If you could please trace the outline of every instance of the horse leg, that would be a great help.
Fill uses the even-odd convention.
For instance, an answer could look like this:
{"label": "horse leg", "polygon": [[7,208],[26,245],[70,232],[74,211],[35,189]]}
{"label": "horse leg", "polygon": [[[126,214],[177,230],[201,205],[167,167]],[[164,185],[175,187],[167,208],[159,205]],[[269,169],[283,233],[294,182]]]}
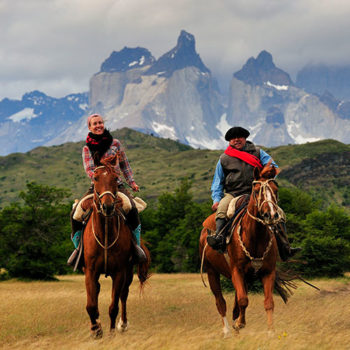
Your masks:
{"label": "horse leg", "polygon": [[103,336],[103,332],[100,321],[98,319],[99,315],[98,304],[98,297],[100,289],[100,285],[98,281],[99,275],[90,269],[86,269],[85,274],[85,282],[87,294],[87,302],[86,309],[89,315],[91,323],[91,336],[95,339],[101,338]]}
{"label": "horse leg", "polygon": [[274,328],[273,325],[273,313],[274,309],[273,292],[275,280],[275,271],[274,271],[269,274],[263,276],[262,279],[263,286],[264,290],[264,307],[266,311],[267,317],[268,330],[272,332]]}
{"label": "horse leg", "polygon": [[237,294],[235,291],[235,297],[233,311],[233,321],[235,321],[239,316],[239,312],[240,314],[237,298]]}
{"label": "horse leg", "polygon": [[226,316],[226,302],[222,294],[220,279],[220,274],[218,273],[213,269],[209,267],[207,269],[207,273],[210,286],[211,290],[215,297],[217,309],[222,318],[223,326],[224,337],[228,337],[230,335],[231,331]]}
{"label": "horse leg", "polygon": [[121,271],[123,272],[118,272],[113,276],[112,277],[113,282],[112,285],[112,300],[109,308],[110,324],[110,331],[113,333],[115,329],[116,322],[116,318],[118,314],[119,310],[119,297],[124,284],[125,284],[125,271]]}
{"label": "horse leg", "polygon": [[126,280],[122,289],[120,297],[121,303],[121,316],[118,323],[117,328],[119,332],[124,332],[128,330],[128,326],[129,324],[127,318],[127,313],[126,308],[127,300],[129,292],[129,287],[132,282],[133,278],[133,272],[132,268],[128,270],[126,274]]}
{"label": "horse leg", "polygon": [[[235,298],[234,314],[233,315],[234,319],[233,328],[237,331],[242,328],[244,328],[246,323],[245,316],[245,312],[248,305],[248,300],[247,291],[245,285],[244,279],[242,275],[237,268],[234,268],[232,275],[232,281],[236,291]],[[237,309],[239,309],[239,315]],[[238,318],[237,316],[238,313]]]}

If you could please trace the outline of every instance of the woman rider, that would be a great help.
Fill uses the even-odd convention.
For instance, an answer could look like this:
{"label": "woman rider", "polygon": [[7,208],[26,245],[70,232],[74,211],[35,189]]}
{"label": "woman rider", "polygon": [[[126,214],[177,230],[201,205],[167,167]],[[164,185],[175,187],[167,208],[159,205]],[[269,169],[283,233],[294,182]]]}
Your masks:
{"label": "woman rider", "polygon": [[[87,124],[90,131],[87,136],[86,143],[82,150],[83,164],[86,173],[92,180],[94,171],[99,161],[114,155],[118,153],[118,161],[115,167],[116,172],[118,175],[122,172],[125,179],[128,184],[135,192],[139,191],[139,187],[134,180],[132,171],[124,150],[119,140],[113,138],[109,131],[105,128],[103,118],[98,114],[92,114],[87,119]],[[118,184],[118,190],[128,196],[131,202],[132,208],[126,215],[127,222],[132,231],[135,239],[134,245],[136,257],[139,262],[145,261],[147,258],[140,244],[141,225],[137,209],[133,200],[130,194],[123,185],[122,179],[118,176],[116,180]],[[81,230],[82,226],[81,222],[77,221],[72,218],[72,238],[77,231]],[[68,260],[68,265],[73,265],[78,254],[78,250],[76,248]],[[93,193],[93,183],[89,189],[89,193]]]}

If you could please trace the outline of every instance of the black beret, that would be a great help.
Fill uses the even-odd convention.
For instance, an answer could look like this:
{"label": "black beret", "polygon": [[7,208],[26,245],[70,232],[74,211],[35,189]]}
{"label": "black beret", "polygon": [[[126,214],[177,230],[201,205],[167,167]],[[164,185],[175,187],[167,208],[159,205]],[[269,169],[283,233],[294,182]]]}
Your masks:
{"label": "black beret", "polygon": [[248,137],[250,134],[251,133],[247,130],[241,127],[232,127],[227,131],[225,135],[225,139],[226,141],[230,141],[232,139],[237,137],[241,137],[248,138]]}

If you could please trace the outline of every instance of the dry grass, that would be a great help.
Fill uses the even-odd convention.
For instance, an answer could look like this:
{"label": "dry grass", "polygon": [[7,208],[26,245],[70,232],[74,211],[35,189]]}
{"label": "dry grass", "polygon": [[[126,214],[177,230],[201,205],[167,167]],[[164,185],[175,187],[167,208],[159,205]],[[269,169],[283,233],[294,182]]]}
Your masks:
{"label": "dry grass", "polygon": [[[130,329],[124,334],[117,333],[113,338],[108,335],[108,311],[111,284],[110,279],[101,278],[102,286],[100,301],[101,319],[105,334],[102,340],[92,340],[89,335],[89,322],[85,307],[86,297],[83,276],[62,276],[59,282],[36,282],[28,283],[15,281],[1,282],[0,287],[0,348],[5,349],[96,349],[201,349],[252,349],[256,350],[291,349],[323,350],[328,349],[350,349],[350,279],[312,281],[321,288],[321,293],[305,285],[300,285],[288,304],[284,305],[279,297],[275,296],[275,332],[271,335],[267,334],[262,295],[250,295],[250,304],[247,310],[247,326],[238,334],[232,333],[231,338],[223,339],[221,322],[215,306],[214,299],[209,289],[204,287],[198,274],[183,274],[161,275],[155,274],[151,279],[142,297],[139,296],[138,284],[135,278],[132,285],[128,304]],[[229,293],[226,297],[229,309],[228,318],[231,314],[233,298]]]}

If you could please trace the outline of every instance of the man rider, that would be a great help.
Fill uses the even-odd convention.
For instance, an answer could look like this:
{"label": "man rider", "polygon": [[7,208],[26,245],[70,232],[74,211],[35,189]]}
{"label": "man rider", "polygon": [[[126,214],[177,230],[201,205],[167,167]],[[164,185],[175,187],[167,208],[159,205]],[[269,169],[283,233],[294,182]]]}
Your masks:
{"label": "man rider", "polygon": [[[248,136],[250,135],[249,131],[241,127],[237,126],[229,129],[225,136],[225,140],[229,142],[229,146],[220,157],[218,162],[216,168],[211,188],[213,202],[212,209],[217,212],[215,217],[216,223],[216,234],[207,237],[208,244],[214,249],[221,251],[225,251],[225,231],[224,227],[227,222],[227,209],[232,199],[243,194],[250,194],[252,189],[252,183],[254,179],[253,174],[254,167],[261,163],[263,167],[271,160],[273,166],[279,167],[265,151],[254,145],[251,141],[247,141]],[[293,256],[296,252],[300,251],[300,248],[291,248],[287,237],[284,223],[281,223],[276,238],[281,258],[284,261]],[[234,150],[243,151],[238,159]]]}

